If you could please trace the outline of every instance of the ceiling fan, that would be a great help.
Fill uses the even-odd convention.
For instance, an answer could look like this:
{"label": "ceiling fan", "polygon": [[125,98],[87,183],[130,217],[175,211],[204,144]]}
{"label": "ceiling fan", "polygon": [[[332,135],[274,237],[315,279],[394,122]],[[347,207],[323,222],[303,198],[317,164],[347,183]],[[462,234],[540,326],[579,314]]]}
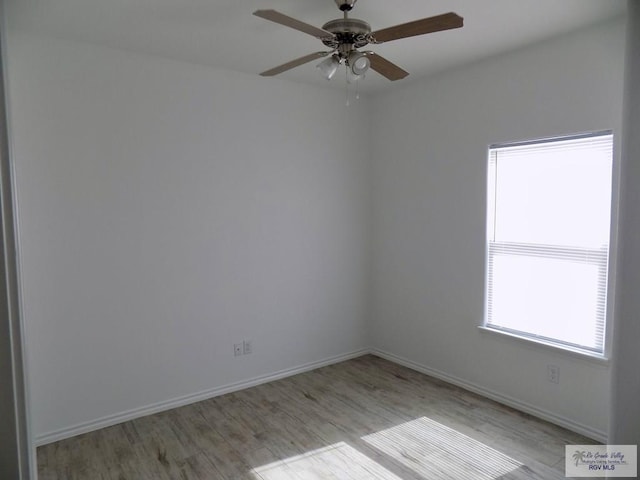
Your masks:
{"label": "ceiling fan", "polygon": [[348,13],[352,10],[357,0],[334,0],[338,7],[343,13],[343,18],[329,21],[319,28],[270,9],[255,11],[253,15],[300,31],[318,38],[330,50],[311,53],[261,73],[262,76],[273,76],[323,57],[330,56],[316,66],[328,81],[332,78],[340,65],[346,65],[349,82],[357,80],[370,68],[392,81],[404,79],[410,73],[372,51],[358,51],[369,44],[380,44],[385,42],[451,29],[463,27],[463,18],[452,12],[417,20],[372,32],[369,24],[362,20],[348,17]]}

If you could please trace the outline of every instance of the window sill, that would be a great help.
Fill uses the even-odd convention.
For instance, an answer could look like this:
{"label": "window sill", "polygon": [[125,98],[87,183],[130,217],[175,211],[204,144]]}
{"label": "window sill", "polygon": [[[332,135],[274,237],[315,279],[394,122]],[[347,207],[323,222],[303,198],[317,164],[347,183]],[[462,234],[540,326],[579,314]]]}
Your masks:
{"label": "window sill", "polygon": [[601,365],[609,365],[610,361],[608,357],[598,354],[578,349],[560,345],[550,342],[538,339],[528,337],[484,326],[479,326],[479,331],[498,336],[505,338],[509,338],[531,345],[535,345],[558,352],[566,353],[577,358]]}

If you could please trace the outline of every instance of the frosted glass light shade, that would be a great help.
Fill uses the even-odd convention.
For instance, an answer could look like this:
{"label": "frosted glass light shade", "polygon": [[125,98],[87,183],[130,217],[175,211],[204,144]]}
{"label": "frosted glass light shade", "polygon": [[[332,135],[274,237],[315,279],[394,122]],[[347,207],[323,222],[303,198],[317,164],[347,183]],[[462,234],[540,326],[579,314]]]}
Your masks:
{"label": "frosted glass light shade", "polygon": [[370,65],[370,61],[366,54],[357,51],[353,51],[349,56],[349,64],[351,72],[356,75],[362,75],[369,69]]}
{"label": "frosted glass light shade", "polygon": [[326,59],[319,63],[316,67],[320,72],[323,77],[327,80],[331,80],[335,75],[338,69],[340,62],[336,55],[332,55],[332,56]]}

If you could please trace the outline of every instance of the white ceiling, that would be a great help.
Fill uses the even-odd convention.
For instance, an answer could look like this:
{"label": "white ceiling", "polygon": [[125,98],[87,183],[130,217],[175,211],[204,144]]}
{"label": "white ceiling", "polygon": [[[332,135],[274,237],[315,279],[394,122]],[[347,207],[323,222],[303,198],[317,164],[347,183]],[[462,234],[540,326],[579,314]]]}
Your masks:
{"label": "white ceiling", "polygon": [[[319,27],[329,20],[342,17],[333,0],[8,0],[6,4],[9,27],[67,39],[86,41],[102,45],[254,74],[325,47],[315,38],[251,15],[257,9],[271,8]],[[361,87],[366,92],[378,92],[455,66],[516,48],[624,14],[627,0],[359,0],[350,16],[368,21],[374,30],[454,10],[465,19],[463,28],[371,46],[374,50],[411,73],[405,80],[390,82],[374,72],[368,74]],[[265,81],[289,80],[324,85],[328,83],[319,77],[312,62]],[[343,87],[344,80],[332,79],[331,86]]]}

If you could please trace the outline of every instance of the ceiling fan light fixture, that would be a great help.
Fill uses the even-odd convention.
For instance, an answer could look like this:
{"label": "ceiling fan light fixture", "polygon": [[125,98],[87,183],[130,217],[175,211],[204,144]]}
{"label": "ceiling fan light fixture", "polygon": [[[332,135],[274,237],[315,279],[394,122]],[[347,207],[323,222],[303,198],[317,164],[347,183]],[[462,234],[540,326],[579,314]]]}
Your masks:
{"label": "ceiling fan light fixture", "polygon": [[323,77],[327,80],[331,80],[335,75],[337,71],[340,64],[340,60],[337,55],[333,55],[319,63],[316,67],[320,72]]}
{"label": "ceiling fan light fixture", "polygon": [[353,51],[348,58],[348,62],[350,71],[355,75],[364,75],[370,67],[370,61],[366,54],[357,51]]}

